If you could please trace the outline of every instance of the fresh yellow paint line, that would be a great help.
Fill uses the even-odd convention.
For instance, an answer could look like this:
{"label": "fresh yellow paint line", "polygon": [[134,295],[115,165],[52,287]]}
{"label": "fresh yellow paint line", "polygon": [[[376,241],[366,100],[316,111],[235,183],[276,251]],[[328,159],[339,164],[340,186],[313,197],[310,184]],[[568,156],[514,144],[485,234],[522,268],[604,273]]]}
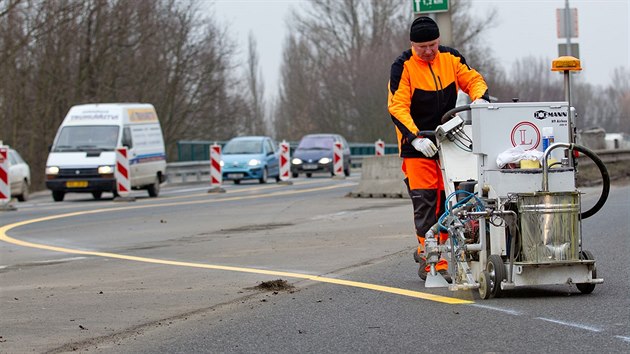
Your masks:
{"label": "fresh yellow paint line", "polygon": [[472,301],[437,295],[404,289],[354,281],[319,276],[306,274],[249,268],[216,265],[159,259],[85,250],[73,249],[30,242],[16,239],[7,235],[9,230],[25,225],[57,219],[106,212],[164,206],[210,203],[233,200],[248,199],[272,196],[294,194],[342,187],[338,186],[322,187],[299,191],[285,191],[266,195],[244,196],[198,201],[159,204],[143,205],[75,212],[22,221],[0,227],[0,240],[9,243],[20,246],[64,253],[111,258],[132,261],[185,267],[189,267],[257,274],[303,279],[346,286],[366,289],[450,304],[470,304]]}

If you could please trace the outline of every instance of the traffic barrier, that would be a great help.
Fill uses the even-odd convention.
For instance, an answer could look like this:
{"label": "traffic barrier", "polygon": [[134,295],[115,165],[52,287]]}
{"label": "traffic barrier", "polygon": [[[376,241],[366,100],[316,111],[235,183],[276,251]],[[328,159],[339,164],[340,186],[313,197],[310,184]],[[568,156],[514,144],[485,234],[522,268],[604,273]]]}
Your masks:
{"label": "traffic barrier", "polygon": [[333,148],[333,173],[334,177],[339,178],[344,178],[343,163],[344,165],[343,156],[343,151],[342,144],[339,142],[335,142]]}
{"label": "traffic barrier", "polygon": [[208,193],[224,193],[225,191],[222,187],[222,179],[221,156],[221,146],[215,143],[210,147],[210,177],[211,187],[208,191]]}
{"label": "traffic barrier", "polygon": [[397,155],[390,154],[381,156],[367,156],[363,158],[362,166],[361,179],[358,185],[349,195],[353,197],[372,198],[408,198],[407,187],[403,181],[404,175],[401,170],[402,159]]}
{"label": "traffic barrier", "polygon": [[121,147],[116,149],[116,166],[115,171],[116,187],[118,196],[113,200],[120,201],[133,201],[136,199],[129,194],[131,194],[130,171],[129,164],[128,147]]}
{"label": "traffic barrier", "polygon": [[280,154],[279,159],[279,169],[280,179],[279,183],[284,184],[293,184],[289,181],[290,177],[290,147],[289,143],[283,140],[279,145]]}
{"label": "traffic barrier", "polygon": [[375,155],[378,156],[382,156],[384,155],[385,147],[385,142],[380,139],[375,142]]}
{"label": "traffic barrier", "polygon": [[0,208],[6,211],[11,198],[11,194],[9,180],[9,171],[8,146],[0,146]]}

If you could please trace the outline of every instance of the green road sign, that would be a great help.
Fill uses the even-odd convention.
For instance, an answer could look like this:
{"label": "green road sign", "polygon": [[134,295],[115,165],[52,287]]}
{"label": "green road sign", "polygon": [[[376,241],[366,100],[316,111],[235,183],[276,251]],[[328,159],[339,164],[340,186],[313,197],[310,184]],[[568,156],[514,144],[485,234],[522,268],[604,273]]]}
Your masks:
{"label": "green road sign", "polygon": [[412,0],[413,8],[413,12],[417,14],[422,14],[440,12],[444,12],[448,11],[448,0]]}

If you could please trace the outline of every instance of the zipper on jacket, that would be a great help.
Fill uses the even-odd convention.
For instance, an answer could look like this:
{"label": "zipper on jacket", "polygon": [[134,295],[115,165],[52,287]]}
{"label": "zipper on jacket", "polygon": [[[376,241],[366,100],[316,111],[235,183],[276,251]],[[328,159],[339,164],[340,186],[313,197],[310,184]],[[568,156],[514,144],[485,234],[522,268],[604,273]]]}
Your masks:
{"label": "zipper on jacket", "polygon": [[[436,113],[438,113],[439,115],[440,109],[440,96],[441,92],[443,94],[438,86],[438,82],[435,75],[431,65],[430,63],[427,63],[433,78],[436,89],[437,102],[436,103]],[[440,81],[440,87],[441,85],[441,79]]]}

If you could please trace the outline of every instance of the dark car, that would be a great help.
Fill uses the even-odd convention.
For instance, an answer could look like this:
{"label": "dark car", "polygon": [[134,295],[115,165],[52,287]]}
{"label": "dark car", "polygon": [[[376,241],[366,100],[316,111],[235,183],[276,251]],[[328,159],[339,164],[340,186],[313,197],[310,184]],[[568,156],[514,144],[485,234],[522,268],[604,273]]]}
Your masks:
{"label": "dark car", "polygon": [[241,180],[256,179],[261,183],[266,183],[269,178],[274,178],[279,182],[279,154],[276,142],[269,137],[261,136],[247,136],[233,138],[223,147],[221,164],[222,168],[222,175],[224,180],[232,180],[235,184],[239,184]]}
{"label": "dark car", "polygon": [[343,168],[345,176],[350,176],[351,159],[349,146],[345,138],[337,134],[310,134],[303,137],[295,151],[291,163],[291,171],[294,178],[298,177],[300,173],[304,173],[307,177],[311,177],[313,173],[320,172],[327,172],[334,176],[333,163],[333,149],[335,141],[342,143],[343,157]]}

